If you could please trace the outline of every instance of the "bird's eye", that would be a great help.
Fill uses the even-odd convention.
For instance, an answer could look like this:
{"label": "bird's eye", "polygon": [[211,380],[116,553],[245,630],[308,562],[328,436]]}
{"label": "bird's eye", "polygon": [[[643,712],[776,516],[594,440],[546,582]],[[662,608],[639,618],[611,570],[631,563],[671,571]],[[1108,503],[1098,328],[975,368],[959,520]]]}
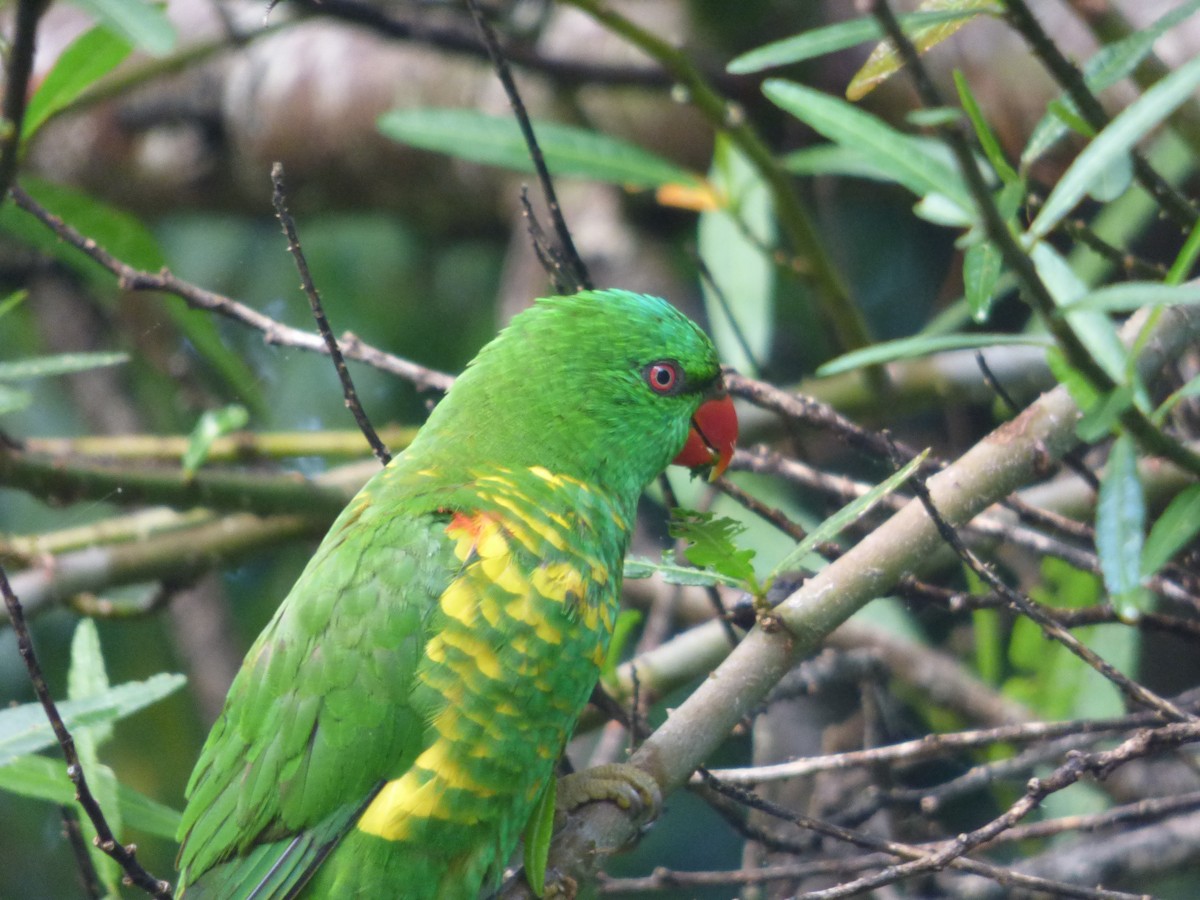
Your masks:
{"label": "bird's eye", "polygon": [[657,394],[672,394],[680,383],[680,372],[678,364],[673,361],[660,361],[647,365],[644,370],[644,376],[647,383]]}

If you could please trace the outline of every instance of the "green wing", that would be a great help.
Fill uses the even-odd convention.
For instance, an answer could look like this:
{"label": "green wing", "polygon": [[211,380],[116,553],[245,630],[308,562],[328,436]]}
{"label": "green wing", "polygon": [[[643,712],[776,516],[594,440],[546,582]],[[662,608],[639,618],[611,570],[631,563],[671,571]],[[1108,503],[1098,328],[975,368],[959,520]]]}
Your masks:
{"label": "green wing", "polygon": [[247,655],[188,785],[188,800],[179,833],[183,843],[178,864],[189,900],[209,897],[280,898],[294,896],[353,822],[383,781],[408,768],[424,744],[423,733],[441,698],[417,688],[416,671],[428,635],[437,629],[437,598],[460,568],[444,530],[446,519],[400,466],[394,466],[377,475],[340,516],[276,614]]}

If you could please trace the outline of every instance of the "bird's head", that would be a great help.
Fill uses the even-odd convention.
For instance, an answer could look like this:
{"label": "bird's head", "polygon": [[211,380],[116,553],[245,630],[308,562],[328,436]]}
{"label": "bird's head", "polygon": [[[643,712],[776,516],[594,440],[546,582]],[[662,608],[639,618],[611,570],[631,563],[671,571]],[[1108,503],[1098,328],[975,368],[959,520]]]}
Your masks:
{"label": "bird's head", "polygon": [[575,476],[626,496],[634,496],[671,462],[720,474],[729,463],[737,435],[737,421],[711,341],[691,320],[659,298],[624,291],[602,290],[537,300],[480,352],[431,416],[418,443],[436,439],[444,455],[452,453],[469,467],[475,461],[543,467]]}

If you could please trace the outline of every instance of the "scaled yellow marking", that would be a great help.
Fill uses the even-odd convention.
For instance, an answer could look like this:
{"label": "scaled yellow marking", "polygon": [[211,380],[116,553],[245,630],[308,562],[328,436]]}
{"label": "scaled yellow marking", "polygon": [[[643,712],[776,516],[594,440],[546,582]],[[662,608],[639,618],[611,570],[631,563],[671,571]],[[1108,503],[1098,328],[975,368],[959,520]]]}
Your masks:
{"label": "scaled yellow marking", "polygon": [[532,474],[542,479],[555,487],[561,486],[563,482],[562,477],[553,473],[541,466],[533,466],[528,469]]}
{"label": "scaled yellow marking", "polygon": [[544,617],[532,609],[527,595],[516,598],[505,606],[505,612],[512,618],[527,625],[533,626],[537,637],[546,643],[555,645],[562,644],[562,635],[560,631],[549,624]]}
{"label": "scaled yellow marking", "polygon": [[585,595],[585,582],[583,576],[574,565],[566,562],[545,563],[535,568],[530,579],[535,588],[544,598],[565,604],[569,594],[574,594],[576,600],[581,600]]}
{"label": "scaled yellow marking", "polygon": [[492,649],[487,643],[468,633],[448,629],[439,635],[444,645],[453,646],[466,654],[480,672],[490,679],[497,680],[502,677],[502,669],[498,658]]}
{"label": "scaled yellow marking", "polygon": [[478,599],[476,593],[467,586],[461,578],[451,583],[442,594],[439,602],[446,615],[457,620],[465,625],[470,626],[475,620],[478,609]]}
{"label": "scaled yellow marking", "polygon": [[529,583],[519,568],[512,563],[511,556],[484,558],[479,564],[485,576],[495,584],[507,592],[514,595],[523,595],[528,591]]}

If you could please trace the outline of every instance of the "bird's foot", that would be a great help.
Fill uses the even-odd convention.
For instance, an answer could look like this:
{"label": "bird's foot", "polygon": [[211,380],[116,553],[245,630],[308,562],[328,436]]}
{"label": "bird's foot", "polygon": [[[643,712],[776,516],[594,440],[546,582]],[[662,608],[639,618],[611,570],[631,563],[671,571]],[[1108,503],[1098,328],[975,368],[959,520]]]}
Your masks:
{"label": "bird's foot", "polygon": [[627,763],[610,763],[567,775],[559,779],[555,806],[557,818],[591,802],[611,802],[623,810],[631,813],[639,823],[646,824],[657,818],[662,804],[662,794],[657,782],[641,768]]}

